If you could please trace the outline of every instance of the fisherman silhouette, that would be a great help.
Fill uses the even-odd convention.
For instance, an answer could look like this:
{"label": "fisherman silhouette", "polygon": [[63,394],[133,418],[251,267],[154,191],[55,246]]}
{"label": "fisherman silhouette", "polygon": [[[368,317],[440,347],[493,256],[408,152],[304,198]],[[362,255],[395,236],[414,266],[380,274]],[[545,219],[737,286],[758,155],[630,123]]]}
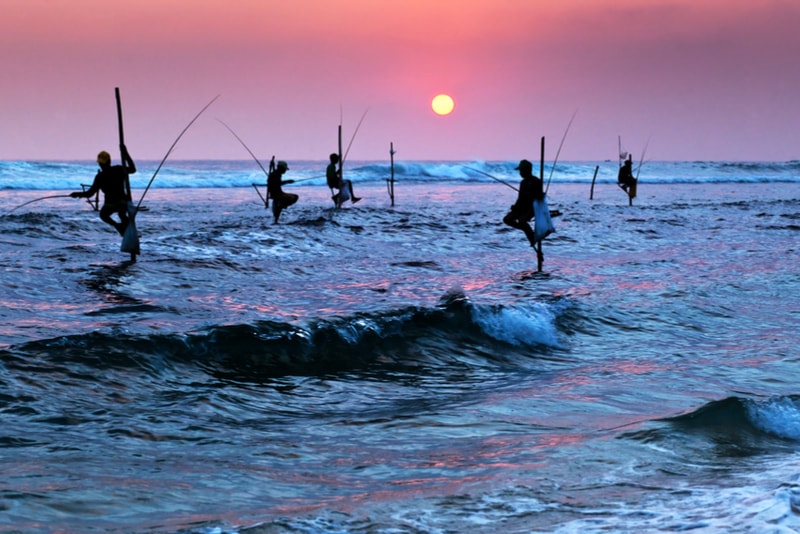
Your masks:
{"label": "fisherman silhouette", "polygon": [[337,208],[341,207],[344,202],[349,199],[355,204],[361,200],[361,197],[356,197],[353,191],[353,186],[351,180],[343,180],[341,174],[341,170],[336,167],[340,160],[338,153],[333,153],[329,155],[330,163],[327,167],[326,172],[326,177],[329,188],[340,190],[332,196]]}
{"label": "fisherman silhouette", "polygon": [[[97,162],[101,170],[97,173],[89,190],[70,193],[71,198],[88,198],[94,195],[100,190],[104,192],[104,203],[99,212],[101,220],[114,227],[119,234],[123,235],[129,223],[127,205],[131,198],[131,194],[128,175],[136,173],[135,164],[129,154],[124,143],[120,147],[122,158],[122,164],[112,166],[110,153],[102,150],[97,157]],[[116,221],[110,216],[117,212],[120,222]]]}
{"label": "fisherman silhouette", "polygon": [[627,192],[630,187],[634,185],[635,181],[632,172],[632,157],[629,155],[622,166],[619,170],[618,177],[618,184]]}
{"label": "fisherman silhouette", "polygon": [[519,189],[516,203],[511,206],[510,210],[503,220],[505,224],[514,228],[522,230],[533,248],[537,243],[534,232],[529,223],[534,216],[533,201],[542,199],[544,197],[542,180],[532,174],[532,163],[527,160],[521,160],[515,170],[519,170],[519,173],[522,178]]}
{"label": "fisherman silhouette", "polygon": [[294,183],[294,180],[282,180],[283,174],[289,170],[287,162],[283,161],[278,161],[275,169],[269,173],[267,184],[268,194],[273,200],[272,208],[274,217],[274,223],[277,224],[281,213],[283,209],[296,203],[300,197],[297,194],[287,193],[282,190],[282,185]]}

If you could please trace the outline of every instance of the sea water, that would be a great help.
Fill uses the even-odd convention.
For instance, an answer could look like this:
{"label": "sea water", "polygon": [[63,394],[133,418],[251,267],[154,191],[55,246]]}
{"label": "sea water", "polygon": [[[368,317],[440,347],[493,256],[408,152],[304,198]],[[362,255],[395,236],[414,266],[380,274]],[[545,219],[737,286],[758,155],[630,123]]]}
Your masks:
{"label": "sea water", "polygon": [[[344,170],[346,178],[358,183],[380,183],[392,177],[403,184],[440,182],[457,183],[494,183],[507,182],[512,185],[519,181],[515,161],[398,161],[392,167],[389,162],[347,162]],[[252,183],[266,184],[265,170],[270,166],[269,161],[237,160],[175,161],[136,161],[139,171],[131,177],[132,189],[141,191],[150,185],[154,188],[197,188],[250,187]],[[642,161],[634,162],[634,174],[645,183],[677,184],[682,183],[708,184],[733,183],[800,182],[800,160],[781,162],[676,162]],[[0,161],[0,190],[45,190],[78,189],[81,182],[89,184],[98,169],[94,161]],[[609,161],[591,162],[545,162],[543,166],[545,182],[549,184],[587,184],[587,197],[591,191],[590,184],[594,181],[599,185],[616,183],[618,163]],[[325,169],[328,161],[290,161],[290,170],[284,179],[292,179],[307,185],[326,185]],[[533,171],[538,175],[540,167],[538,160]]]}
{"label": "sea water", "polygon": [[[58,197],[23,203],[80,189],[97,170],[87,162],[0,162],[0,416],[0,530],[24,532],[794,532],[800,530],[800,400],[798,386],[800,167],[797,163],[644,163],[634,205],[615,184],[617,162],[558,163],[547,188],[556,231],[543,242],[543,272],[523,234],[500,222],[516,196],[515,162],[410,162],[395,167],[394,206],[388,193],[389,164],[359,161],[345,170],[362,202],[335,210],[324,180],[324,162],[289,162],[299,203],[284,211],[277,226],[252,185],[263,187],[264,175],[253,162],[177,162],[159,171],[137,217],[142,253],[135,264],[119,251],[120,239],[85,200]],[[147,186],[157,162],[143,162],[133,178],[134,198]]]}

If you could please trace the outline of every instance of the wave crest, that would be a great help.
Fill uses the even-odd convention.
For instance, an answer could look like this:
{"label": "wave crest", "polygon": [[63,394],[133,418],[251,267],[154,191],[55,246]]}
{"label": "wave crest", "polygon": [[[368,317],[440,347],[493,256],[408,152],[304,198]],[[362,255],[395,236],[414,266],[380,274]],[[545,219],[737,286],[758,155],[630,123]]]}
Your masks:
{"label": "wave crest", "polygon": [[5,351],[7,361],[29,361],[33,357],[46,359],[51,364],[67,366],[81,365],[97,370],[138,367],[157,374],[180,365],[197,365],[214,373],[235,374],[237,379],[252,380],[288,375],[316,375],[370,368],[434,368],[440,366],[487,366],[529,365],[550,348],[558,346],[554,314],[547,305],[537,304],[525,308],[501,306],[475,305],[460,292],[453,291],[444,296],[435,308],[412,307],[384,312],[316,320],[304,326],[272,321],[235,325],[216,325],[200,331],[183,334],[136,335],[100,332],[32,342],[11,347]]}

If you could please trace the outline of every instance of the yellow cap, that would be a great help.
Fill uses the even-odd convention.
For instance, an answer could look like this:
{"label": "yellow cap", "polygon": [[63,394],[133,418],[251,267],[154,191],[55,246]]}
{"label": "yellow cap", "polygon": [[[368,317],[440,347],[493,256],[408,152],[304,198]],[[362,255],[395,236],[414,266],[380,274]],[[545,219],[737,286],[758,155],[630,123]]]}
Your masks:
{"label": "yellow cap", "polygon": [[109,153],[105,151],[102,151],[98,153],[97,158],[97,163],[103,165],[103,164],[108,165],[111,161],[111,157]]}

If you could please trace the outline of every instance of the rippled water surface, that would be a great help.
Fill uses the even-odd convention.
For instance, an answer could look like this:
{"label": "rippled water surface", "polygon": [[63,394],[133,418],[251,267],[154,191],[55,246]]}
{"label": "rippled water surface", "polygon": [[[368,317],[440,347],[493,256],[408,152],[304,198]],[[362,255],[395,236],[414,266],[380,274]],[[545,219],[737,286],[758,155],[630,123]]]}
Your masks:
{"label": "rippled water surface", "polygon": [[[119,239],[83,201],[62,198],[40,201],[0,217],[3,274],[0,286],[0,530],[27,532],[409,532],[792,531],[800,528],[798,359],[800,183],[642,184],[632,207],[614,185],[597,188],[591,202],[587,184],[553,184],[548,197],[557,231],[544,242],[544,273],[536,273],[536,258],[521,233],[500,223],[515,193],[499,184],[434,183],[398,186],[394,208],[382,183],[358,184],[362,203],[333,211],[327,187],[290,185],[302,198],[274,224],[252,188],[155,189],[137,219],[143,253],[135,264],[119,251]],[[1,213],[48,191],[0,191]]]}

